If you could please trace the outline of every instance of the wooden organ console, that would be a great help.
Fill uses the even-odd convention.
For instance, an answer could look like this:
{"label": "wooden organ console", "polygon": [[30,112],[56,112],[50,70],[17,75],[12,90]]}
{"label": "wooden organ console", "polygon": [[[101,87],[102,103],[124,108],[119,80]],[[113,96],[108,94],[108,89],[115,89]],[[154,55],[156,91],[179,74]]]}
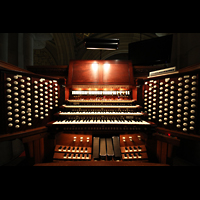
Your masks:
{"label": "wooden organ console", "polygon": [[[65,90],[65,102],[59,107],[59,111],[54,114],[56,120],[48,123],[49,128],[53,131],[60,133],[57,144],[55,148],[54,161],[91,161],[87,165],[96,161],[103,165],[107,162],[114,166],[116,162],[131,161],[148,162],[148,157],[145,145],[145,136],[153,130],[153,123],[146,121],[147,115],[143,113],[143,107],[137,103],[136,88],[134,82],[132,64],[128,61],[107,61],[99,60],[97,61],[89,60],[87,61],[71,61],[69,66],[68,81]],[[59,137],[63,138],[62,141]]]}
{"label": "wooden organ console", "polygon": [[[52,156],[52,160],[45,165],[86,166],[108,166],[165,165],[172,153],[173,145],[179,146],[181,138],[192,140],[200,140],[199,123],[200,112],[198,104],[199,100],[199,79],[200,65],[192,66],[181,70],[177,73],[154,77],[144,77],[136,81],[134,77],[132,63],[128,61],[98,60],[71,60],[68,70],[68,77],[64,78],[55,77],[36,74],[26,70],[23,70],[12,65],[2,62],[0,67],[1,73],[1,119],[0,124],[1,128],[0,141],[16,138],[20,138],[25,143],[29,143],[26,149],[32,156],[36,156],[35,163],[42,163],[36,165],[44,165],[43,160],[46,152],[51,152]],[[47,144],[49,138],[53,139],[53,146]],[[51,147],[52,151],[46,149]]]}

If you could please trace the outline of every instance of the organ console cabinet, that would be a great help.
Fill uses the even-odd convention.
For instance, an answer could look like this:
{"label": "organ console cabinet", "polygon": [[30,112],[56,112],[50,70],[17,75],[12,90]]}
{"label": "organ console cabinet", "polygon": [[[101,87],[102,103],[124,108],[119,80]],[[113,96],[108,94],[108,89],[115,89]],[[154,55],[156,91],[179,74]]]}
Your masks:
{"label": "organ console cabinet", "polygon": [[[145,77],[138,79],[134,77],[134,67],[130,61],[98,60],[72,60],[69,65],[67,74],[56,76],[48,76],[34,73],[1,61],[0,66],[1,95],[0,102],[1,116],[0,124],[1,128],[0,141],[20,138],[25,146],[27,157],[34,157],[35,165],[76,166],[146,166],[167,165],[173,154],[173,147],[178,147],[182,139],[200,141],[199,122],[199,79],[200,65],[191,66],[169,75],[153,77]],[[45,157],[52,157],[43,163]]]}

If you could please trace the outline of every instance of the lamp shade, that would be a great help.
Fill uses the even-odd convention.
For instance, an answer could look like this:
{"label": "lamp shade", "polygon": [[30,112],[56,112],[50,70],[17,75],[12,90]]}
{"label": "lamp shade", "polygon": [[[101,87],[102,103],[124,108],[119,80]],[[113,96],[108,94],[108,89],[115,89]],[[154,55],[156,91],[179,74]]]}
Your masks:
{"label": "lamp shade", "polygon": [[105,50],[117,50],[119,45],[119,39],[110,39],[94,38],[87,38],[85,39],[84,40],[84,44],[86,49],[90,49]]}

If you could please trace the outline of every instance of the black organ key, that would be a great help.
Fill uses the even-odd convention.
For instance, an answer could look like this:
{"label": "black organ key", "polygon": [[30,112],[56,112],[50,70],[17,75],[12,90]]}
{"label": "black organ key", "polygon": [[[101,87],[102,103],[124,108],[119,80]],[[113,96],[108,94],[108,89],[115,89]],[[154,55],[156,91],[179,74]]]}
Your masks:
{"label": "black organ key", "polygon": [[106,158],[106,142],[105,138],[101,138],[100,141],[100,154],[101,158],[105,160]]}
{"label": "black organ key", "polygon": [[120,144],[119,137],[118,136],[114,136],[112,137],[113,141],[114,151],[114,155],[115,159],[121,159],[121,153]]}
{"label": "black organ key", "polygon": [[97,137],[93,137],[93,156],[94,160],[95,160],[99,159],[99,139],[101,138]]}

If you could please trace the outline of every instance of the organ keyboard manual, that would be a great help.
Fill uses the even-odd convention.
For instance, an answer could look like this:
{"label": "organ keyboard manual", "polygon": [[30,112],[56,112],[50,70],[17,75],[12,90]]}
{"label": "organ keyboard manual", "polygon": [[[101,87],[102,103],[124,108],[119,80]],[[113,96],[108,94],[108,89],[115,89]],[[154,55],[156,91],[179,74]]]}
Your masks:
{"label": "organ keyboard manual", "polygon": [[130,61],[104,60],[71,60],[68,69],[68,74],[64,74],[63,77],[51,76],[36,74],[1,61],[1,120],[0,124],[1,128],[0,141],[20,138],[24,144],[27,157],[35,159],[34,165],[75,166],[149,166],[170,165],[175,151],[180,145],[181,140],[200,141],[199,122],[200,113],[199,102],[199,79],[200,65],[191,66],[173,73],[156,76],[144,77],[139,79],[134,77],[134,67]]}

